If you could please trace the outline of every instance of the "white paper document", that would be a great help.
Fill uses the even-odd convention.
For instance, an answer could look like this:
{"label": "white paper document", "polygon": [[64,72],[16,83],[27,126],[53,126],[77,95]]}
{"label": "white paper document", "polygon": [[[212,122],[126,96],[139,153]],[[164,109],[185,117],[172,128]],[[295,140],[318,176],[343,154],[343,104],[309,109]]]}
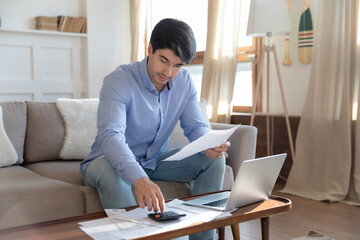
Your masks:
{"label": "white paper document", "polygon": [[81,229],[91,237],[96,240],[129,239],[136,238],[144,236],[182,228],[200,222],[207,222],[217,218],[221,218],[229,215],[231,213],[184,205],[182,200],[176,199],[166,204],[166,211],[175,211],[181,213],[186,213],[186,216],[174,221],[162,222],[157,222],[151,219],[147,216],[149,212],[145,209],[137,208],[127,212],[122,212],[110,213],[109,217],[79,223]]}
{"label": "white paper document", "polygon": [[240,125],[238,125],[234,127],[229,129],[223,130],[211,130],[207,133],[201,137],[185,146],[180,151],[169,157],[163,160],[164,161],[178,161],[197,153],[205,150],[209,148],[213,148],[219,146],[225,142],[235,131]]}

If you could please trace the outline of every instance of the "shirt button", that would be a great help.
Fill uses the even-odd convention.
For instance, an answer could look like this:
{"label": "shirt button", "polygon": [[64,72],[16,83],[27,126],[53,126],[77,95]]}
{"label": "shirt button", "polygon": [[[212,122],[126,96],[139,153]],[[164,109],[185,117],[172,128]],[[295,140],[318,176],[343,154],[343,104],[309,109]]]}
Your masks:
{"label": "shirt button", "polygon": [[158,136],[161,134],[157,133],[157,137]]}

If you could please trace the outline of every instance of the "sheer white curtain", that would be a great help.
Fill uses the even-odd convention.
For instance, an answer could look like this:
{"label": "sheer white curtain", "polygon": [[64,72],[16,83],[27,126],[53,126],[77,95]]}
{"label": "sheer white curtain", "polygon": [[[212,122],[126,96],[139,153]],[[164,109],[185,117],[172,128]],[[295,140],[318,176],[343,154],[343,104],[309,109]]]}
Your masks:
{"label": "sheer white curtain", "polygon": [[357,48],[352,50],[357,53],[356,60],[353,64],[355,68],[355,74],[354,78],[355,80],[351,86],[352,89],[354,89],[352,99],[354,99],[354,104],[352,110],[353,121],[352,124],[352,168],[350,173],[350,177],[349,190],[347,196],[344,201],[350,204],[356,205],[360,205],[360,103],[360,55],[360,28],[359,24],[360,20],[359,15],[360,6],[359,8],[360,1],[358,0],[356,2],[355,10],[357,18],[357,26],[358,30],[357,35]]}
{"label": "sheer white curtain", "polygon": [[132,43],[131,56],[131,61],[140,61],[144,58],[146,54],[147,38],[147,29],[148,23],[147,25],[148,11],[148,0],[131,0],[130,3],[131,30],[131,39]]}
{"label": "sheer white curtain", "polygon": [[359,73],[359,63],[356,56],[359,52],[359,47],[356,41],[359,0],[348,0],[344,1],[332,0],[319,0],[315,32],[315,42],[308,93],[301,118],[296,141],[296,155],[284,192],[290,193],[317,200],[344,201],[354,204],[360,204],[360,123],[359,110],[356,123],[352,125],[352,111],[354,91]]}
{"label": "sheer white curtain", "polygon": [[207,103],[207,111],[211,122],[230,122],[231,105],[235,79],[238,42],[238,37],[240,17],[240,1],[236,0],[229,0],[225,1],[219,0],[209,0],[208,5],[208,17],[207,40],[206,49],[204,57],[204,65],[202,85],[201,98],[205,98]]}

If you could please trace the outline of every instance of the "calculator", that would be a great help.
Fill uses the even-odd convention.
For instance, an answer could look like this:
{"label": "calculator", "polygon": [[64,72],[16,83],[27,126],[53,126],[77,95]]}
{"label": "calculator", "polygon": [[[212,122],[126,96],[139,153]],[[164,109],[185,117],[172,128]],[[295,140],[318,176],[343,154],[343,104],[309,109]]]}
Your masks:
{"label": "calculator", "polygon": [[147,215],[152,219],[156,221],[160,221],[175,220],[180,218],[186,216],[186,214],[178,213],[174,211],[167,211],[163,213],[152,213]]}

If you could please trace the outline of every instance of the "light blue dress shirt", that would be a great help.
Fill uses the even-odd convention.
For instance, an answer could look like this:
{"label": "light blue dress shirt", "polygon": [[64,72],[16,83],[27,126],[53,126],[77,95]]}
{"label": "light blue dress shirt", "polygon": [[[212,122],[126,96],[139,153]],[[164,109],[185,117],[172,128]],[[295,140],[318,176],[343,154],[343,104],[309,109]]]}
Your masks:
{"label": "light blue dress shirt", "polygon": [[97,124],[98,132],[88,157],[80,164],[80,170],[83,174],[90,162],[100,156],[104,155],[122,179],[132,184],[139,178],[147,176],[143,168],[155,169],[157,156],[166,146],[169,137],[179,119],[185,135],[191,142],[195,140],[209,131],[203,117],[198,103],[196,90],[191,77],[187,70],[182,68],[174,79],[170,80],[161,93],[156,90],[149,76],[147,69],[147,57],[143,61],[119,66],[111,73],[105,77],[100,93],[97,117]]}

